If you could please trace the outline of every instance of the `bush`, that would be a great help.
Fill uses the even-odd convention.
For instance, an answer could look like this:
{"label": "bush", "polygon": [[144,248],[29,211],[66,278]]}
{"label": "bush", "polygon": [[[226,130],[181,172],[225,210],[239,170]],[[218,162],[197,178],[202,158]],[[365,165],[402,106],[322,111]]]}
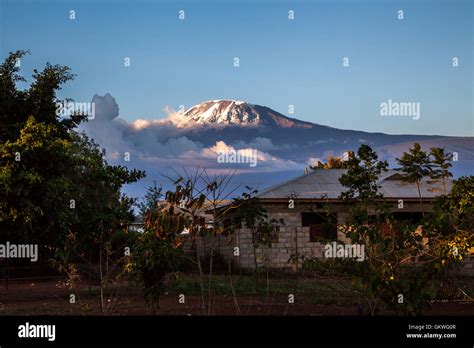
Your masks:
{"label": "bush", "polygon": [[164,291],[164,286],[166,275],[178,270],[179,264],[182,254],[182,249],[177,247],[176,243],[168,239],[158,238],[156,234],[150,231],[147,231],[138,237],[133,248],[131,263],[129,266],[130,270],[134,275],[140,284],[143,286],[144,296],[147,303],[153,310],[154,314],[159,307],[159,300],[161,295]]}

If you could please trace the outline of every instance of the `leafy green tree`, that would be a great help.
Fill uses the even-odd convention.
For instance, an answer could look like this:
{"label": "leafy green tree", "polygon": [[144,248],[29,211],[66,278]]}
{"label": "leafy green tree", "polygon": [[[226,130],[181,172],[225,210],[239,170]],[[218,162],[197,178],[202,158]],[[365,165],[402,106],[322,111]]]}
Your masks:
{"label": "leafy green tree", "polygon": [[63,238],[66,231],[67,222],[72,220],[74,213],[69,207],[69,201],[72,197],[68,193],[72,183],[66,179],[65,174],[71,175],[71,160],[69,153],[72,144],[59,138],[57,129],[53,126],[37,122],[34,117],[30,117],[20,132],[19,137],[13,141],[8,140],[0,144],[1,165],[0,170],[0,224],[2,232],[2,239],[9,241],[53,244],[58,241],[57,231],[63,231]]}
{"label": "leafy green tree", "polygon": [[468,176],[454,180],[451,190],[448,194],[437,197],[434,203],[434,213],[432,219],[430,220],[432,228],[434,228],[444,235],[453,235],[460,231],[466,231],[474,234],[474,176]]}
{"label": "leafy green tree", "polygon": [[144,218],[144,232],[139,235],[135,241],[133,248],[131,262],[125,267],[131,271],[142,286],[147,303],[155,314],[159,306],[159,300],[165,289],[165,281],[168,274],[178,271],[183,255],[182,246],[186,238],[180,234],[186,228],[190,228],[190,221],[186,215],[178,211],[183,192],[179,187],[176,192],[168,191],[166,197],[162,203],[161,189],[152,186],[145,196],[145,202],[141,204],[141,211]]}
{"label": "leafy green tree", "polygon": [[447,193],[446,179],[447,180],[454,175],[449,171],[452,166],[451,162],[453,158],[453,154],[449,153],[445,153],[445,151],[443,148],[433,147],[430,150],[430,157],[432,157],[431,163],[432,165],[430,176],[434,180],[441,179],[443,184],[444,192],[446,195]]}
{"label": "leafy green tree", "polygon": [[124,230],[125,226],[134,219],[133,208],[135,200],[121,193],[122,186],[138,181],[144,176],[144,172],[137,170],[129,170],[125,167],[120,165],[109,165],[104,159],[105,151],[99,149],[98,145],[84,134],[71,133],[72,143],[70,156],[74,158],[73,170],[69,179],[74,183],[70,188],[70,196],[75,199],[76,205],[70,229],[76,233],[79,241],[84,246],[98,245],[102,233],[102,239],[108,240],[115,232]]}
{"label": "leafy green tree", "polygon": [[63,84],[73,79],[74,75],[71,72],[69,67],[65,66],[46,64],[45,68],[40,72],[35,69],[33,75],[33,81],[29,87],[24,90],[18,89],[17,82],[26,82],[25,78],[19,74],[20,68],[17,62],[25,57],[30,52],[19,50],[10,53],[0,67],[0,142],[17,139],[22,129],[30,116],[33,116],[37,122],[47,124],[55,127],[61,139],[69,139],[69,131],[73,129],[87,118],[87,115],[74,114],[67,118],[61,118],[56,114],[57,104],[69,100],[62,100],[57,97],[57,93]]}
{"label": "leafy green tree", "polygon": [[435,266],[441,274],[441,283],[439,289],[439,298],[454,298],[459,299],[459,294],[464,294],[463,290],[459,288],[456,276],[457,272],[468,255],[474,251],[474,176],[462,177],[453,181],[452,187],[449,193],[444,195],[438,196],[434,202],[433,213],[424,228],[430,236],[430,240],[436,247],[432,248],[431,252],[438,257]]}
{"label": "leafy green tree", "polygon": [[342,194],[341,198],[353,199],[356,198],[359,200],[366,201],[371,200],[379,196],[378,191],[379,186],[377,182],[382,171],[386,171],[388,166],[387,161],[379,161],[376,153],[367,145],[363,144],[358,150],[356,156],[350,156],[346,163],[347,173],[342,175],[339,181],[344,186],[348,187],[348,191]]}
{"label": "leafy green tree", "polygon": [[397,162],[401,167],[397,168],[403,172],[401,180],[409,184],[416,184],[417,189],[419,198],[420,204],[422,204],[421,188],[420,187],[422,180],[426,177],[431,175],[433,166],[427,153],[423,151],[419,143],[414,143],[413,147],[409,149],[409,152],[404,152],[400,158],[397,158]]}
{"label": "leafy green tree", "polygon": [[57,114],[57,104],[62,102],[56,95],[61,86],[74,77],[68,67],[48,64],[41,72],[34,70],[33,81],[25,90],[17,88],[17,83],[26,81],[19,73],[17,61],[26,55],[28,51],[17,51],[10,54],[0,66],[0,240],[21,243],[38,243],[43,261],[62,251],[70,234],[74,235],[76,256],[83,258],[86,250],[102,257],[104,244],[112,234],[123,229],[133,218],[132,210],[133,200],[121,194],[122,185],[136,181],[144,176],[144,172],[107,164],[104,158],[105,153],[92,141],[83,134],[79,134],[73,129],[87,119],[86,115],[74,114],[64,118]]}

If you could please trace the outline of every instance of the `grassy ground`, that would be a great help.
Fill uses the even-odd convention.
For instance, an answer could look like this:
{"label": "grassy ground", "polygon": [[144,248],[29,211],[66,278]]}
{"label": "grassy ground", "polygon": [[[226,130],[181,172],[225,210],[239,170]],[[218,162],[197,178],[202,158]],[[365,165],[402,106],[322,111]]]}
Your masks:
{"label": "grassy ground", "polygon": [[[305,299],[307,303],[322,304],[349,305],[355,304],[360,296],[360,291],[352,286],[350,280],[342,278],[319,278],[288,275],[272,275],[268,282],[268,288],[265,274],[258,275],[258,278],[250,274],[241,274],[243,275],[233,276],[232,281],[228,275],[213,275],[211,283],[211,287],[214,294],[232,296],[232,283],[237,296],[248,296],[255,295],[262,299],[266,299],[267,295],[271,298],[274,297],[287,297],[291,294]],[[200,283],[198,275],[180,275],[169,282],[169,292],[175,292],[196,295],[200,294]],[[206,283],[204,288],[208,289],[208,283]]]}
{"label": "grassy ground", "polygon": [[[266,275],[260,273],[257,279],[253,274],[235,274],[232,279],[227,274],[217,274],[213,276],[211,286],[212,315],[359,315],[359,304],[364,301],[360,289],[355,288],[348,278],[325,277],[312,274],[287,274],[275,273],[270,275],[268,282],[268,294]],[[21,281],[11,282],[8,290],[0,286],[0,315],[101,315],[100,302],[100,288],[96,285],[90,285],[86,282],[79,282],[75,288],[70,289],[59,284],[58,279],[44,281]],[[156,315],[202,315],[199,275],[189,273],[181,273],[169,278],[167,283],[166,290],[160,300],[160,308]],[[148,315],[152,313],[145,303],[140,287],[130,282],[124,282],[105,290],[105,314],[114,315]],[[432,308],[426,311],[426,315],[471,315],[474,311],[474,302],[451,298],[450,300],[440,299],[432,303]],[[474,277],[457,277],[456,282],[457,288],[461,289],[463,298],[474,297]],[[75,305],[69,302],[71,292],[77,296]],[[179,294],[185,294],[186,300],[184,304],[179,302]],[[295,298],[294,304],[289,304],[288,297],[291,293]],[[380,314],[392,314],[386,311]],[[231,283],[235,292],[234,298]]]}

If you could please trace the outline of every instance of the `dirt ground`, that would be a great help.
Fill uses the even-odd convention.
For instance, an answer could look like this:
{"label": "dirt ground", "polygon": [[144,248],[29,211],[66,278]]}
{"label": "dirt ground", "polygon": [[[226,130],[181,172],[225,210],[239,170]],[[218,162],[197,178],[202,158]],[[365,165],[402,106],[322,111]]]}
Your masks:
{"label": "dirt ground", "polygon": [[[38,281],[16,281],[10,282],[8,291],[1,283],[0,292],[0,315],[100,315],[100,293],[97,287],[89,288],[88,284],[79,284],[73,292],[65,287],[58,285],[58,280]],[[334,304],[320,304],[307,300],[304,295],[295,295],[295,304],[288,304],[288,297],[280,294],[270,296],[267,304],[266,296],[249,295],[245,296],[238,296],[236,304],[232,296],[221,294],[213,296],[213,315],[279,315],[359,315],[357,304],[338,305]],[[142,295],[140,289],[125,286],[110,292],[105,298],[106,314],[113,315],[152,315],[151,310],[147,307]],[[179,293],[165,293],[160,300],[160,308],[155,315],[201,315],[200,296],[195,294],[191,295],[185,295],[185,304],[179,302]],[[472,315],[474,311],[474,303],[458,302],[438,302],[432,304],[432,308],[426,311],[424,315]],[[71,292],[76,294],[76,303],[71,305],[69,301]]]}

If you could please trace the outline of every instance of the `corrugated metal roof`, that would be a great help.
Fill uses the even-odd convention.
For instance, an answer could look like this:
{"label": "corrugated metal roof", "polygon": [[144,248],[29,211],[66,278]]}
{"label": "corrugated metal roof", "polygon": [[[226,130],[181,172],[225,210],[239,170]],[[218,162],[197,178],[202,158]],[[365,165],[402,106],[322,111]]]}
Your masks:
{"label": "corrugated metal roof", "polygon": [[[339,198],[340,194],[348,189],[340,184],[339,179],[348,170],[344,169],[316,169],[304,175],[277,185],[269,188],[258,194],[259,199],[282,199],[290,197],[296,197],[306,199],[325,199],[323,198],[335,199]],[[407,184],[400,181],[398,177],[393,175],[401,173],[392,169],[382,173],[379,182],[380,187],[378,191],[383,194],[385,198],[418,198],[418,192],[415,184]],[[421,184],[420,189],[423,198],[432,198],[444,193],[444,189],[441,181],[433,182],[434,181],[426,177]],[[451,180],[447,180],[447,190],[451,189]]]}

